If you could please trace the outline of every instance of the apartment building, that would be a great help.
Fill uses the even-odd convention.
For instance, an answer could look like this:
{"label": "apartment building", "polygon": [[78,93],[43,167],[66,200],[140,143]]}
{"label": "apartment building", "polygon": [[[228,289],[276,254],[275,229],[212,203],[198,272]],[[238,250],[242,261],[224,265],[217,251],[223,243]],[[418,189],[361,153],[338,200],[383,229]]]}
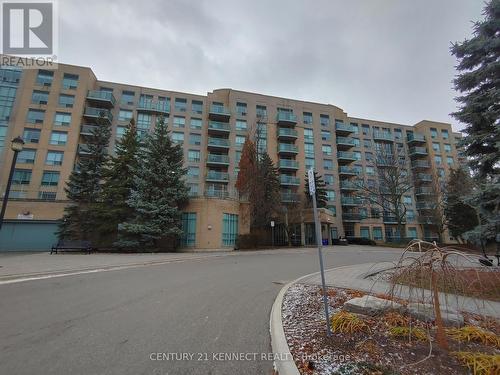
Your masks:
{"label": "apartment building", "polygon": [[[183,145],[185,165],[188,171],[186,182],[190,190],[191,200],[183,215],[184,234],[182,246],[209,249],[233,247],[236,236],[249,230],[248,205],[240,201],[234,188],[243,144],[247,135],[258,130],[259,150],[268,152],[280,170],[281,200],[285,212],[304,198],[306,170],[312,167],[323,177],[327,187],[328,205],[321,212],[323,241],[329,241],[340,236],[368,237],[378,241],[388,240],[396,236],[394,218],[371,207],[358,196],[355,181],[361,176],[368,180],[376,179],[376,151],[381,148],[402,156],[415,181],[415,187],[403,199],[407,207],[406,228],[408,237],[433,238],[437,236],[425,216],[434,174],[444,180],[452,167],[461,162],[456,145],[461,135],[453,132],[450,124],[423,120],[415,125],[399,124],[351,117],[337,106],[269,96],[225,88],[215,90],[204,96],[98,80],[90,68],[60,64],[57,70],[20,70],[4,66],[0,71],[0,193],[4,193],[13,154],[8,144],[13,137],[22,136],[25,142],[23,151],[19,153],[6,214],[10,232],[2,230],[3,248],[26,247],[42,247],[54,239],[54,231],[68,202],[64,191],[65,183],[79,158],[86,157],[88,137],[100,114],[113,126],[109,150],[122,135],[131,118],[135,118],[140,134],[150,132],[160,115],[167,120],[173,141]],[[314,242],[313,218],[309,208],[301,211],[301,220],[293,227],[295,244],[307,244]]]}

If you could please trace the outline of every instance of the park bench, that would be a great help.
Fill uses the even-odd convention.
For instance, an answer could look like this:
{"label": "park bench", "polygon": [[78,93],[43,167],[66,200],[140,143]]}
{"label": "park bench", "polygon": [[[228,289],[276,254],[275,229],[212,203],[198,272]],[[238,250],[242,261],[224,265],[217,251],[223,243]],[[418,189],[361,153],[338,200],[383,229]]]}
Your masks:
{"label": "park bench", "polygon": [[83,251],[90,255],[91,249],[92,251],[92,246],[90,241],[78,240],[59,240],[56,244],[52,246],[50,255],[55,252],[57,254],[59,250],[62,251]]}

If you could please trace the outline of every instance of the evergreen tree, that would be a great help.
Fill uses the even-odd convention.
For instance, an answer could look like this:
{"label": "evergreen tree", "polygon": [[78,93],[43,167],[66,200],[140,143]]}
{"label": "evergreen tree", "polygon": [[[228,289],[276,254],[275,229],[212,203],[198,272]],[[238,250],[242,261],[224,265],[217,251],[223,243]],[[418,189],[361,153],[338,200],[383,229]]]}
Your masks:
{"label": "evergreen tree", "polygon": [[91,130],[91,135],[87,140],[87,153],[79,158],[75,168],[70,175],[65,190],[67,197],[72,203],[66,207],[62,222],[59,227],[58,234],[59,238],[64,239],[74,239],[95,240],[94,233],[94,225],[96,210],[96,206],[99,201],[101,190],[101,183],[105,166],[108,159],[107,149],[111,133],[111,127],[108,121],[103,118],[104,113],[101,113],[95,128]]}
{"label": "evergreen tree", "polygon": [[464,95],[457,98],[461,105],[459,110],[453,114],[459,121],[467,125],[463,131],[466,135],[463,139],[466,155],[471,158],[470,166],[480,179],[500,174],[500,126],[499,122],[500,108],[500,76],[499,71],[500,49],[498,45],[498,35],[500,31],[500,0],[491,0],[486,6],[484,10],[485,19],[475,23],[473,37],[460,43],[453,44],[451,51],[458,59],[457,69],[460,73],[454,81],[455,89]]}
{"label": "evergreen tree", "polygon": [[133,186],[130,197],[126,203],[135,211],[132,217],[119,226],[119,240],[116,246],[139,249],[146,247],[159,249],[175,245],[182,234],[181,209],[188,199],[188,189],[184,181],[187,170],[183,167],[183,150],[181,146],[173,143],[163,117],[157,121],[153,134],[146,136],[144,145],[139,154],[139,162],[134,171],[133,178]]}
{"label": "evergreen tree", "polygon": [[278,168],[274,164],[268,153],[264,152],[262,155],[258,164],[258,175],[256,187],[253,200],[253,222],[254,226],[267,227],[279,208],[280,204],[280,184]]}
{"label": "evergreen tree", "polygon": [[110,246],[117,239],[118,229],[118,225],[131,217],[134,211],[127,203],[133,186],[133,173],[137,168],[137,158],[140,144],[138,139],[137,130],[134,119],[131,119],[122,138],[116,142],[115,151],[115,155],[111,157],[107,167],[104,172],[104,182],[102,186],[101,201],[98,207],[95,229],[99,236],[99,241],[102,246]]}
{"label": "evergreen tree", "polygon": [[[326,207],[328,200],[326,190],[326,185],[321,176],[315,171],[314,172],[315,186],[316,190],[315,195],[316,197],[317,207],[320,208]],[[308,175],[306,173],[305,182],[306,189],[305,192],[306,196],[309,202],[312,202],[311,195],[310,195]]]}

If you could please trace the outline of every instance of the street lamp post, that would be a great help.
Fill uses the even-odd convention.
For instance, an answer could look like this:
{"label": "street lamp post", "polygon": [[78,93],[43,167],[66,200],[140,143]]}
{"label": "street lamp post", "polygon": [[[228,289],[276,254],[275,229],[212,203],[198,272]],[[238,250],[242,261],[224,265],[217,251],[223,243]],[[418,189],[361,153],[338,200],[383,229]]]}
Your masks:
{"label": "street lamp post", "polygon": [[18,136],[12,140],[11,144],[11,148],[14,153],[7,183],[4,195],[2,207],[0,214],[0,229],[1,229],[3,222],[9,195],[13,176],[16,162],[17,160],[18,154],[23,148],[24,142],[22,138]]}

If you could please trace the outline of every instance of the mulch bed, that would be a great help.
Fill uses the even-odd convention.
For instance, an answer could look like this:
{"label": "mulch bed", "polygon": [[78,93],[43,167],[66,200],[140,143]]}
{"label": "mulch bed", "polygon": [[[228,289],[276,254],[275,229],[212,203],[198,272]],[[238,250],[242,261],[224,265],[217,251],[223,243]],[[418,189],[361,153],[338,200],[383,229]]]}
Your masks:
{"label": "mulch bed", "polygon": [[[295,283],[286,293],[282,308],[283,325],[288,345],[301,374],[316,374],[320,375],[351,374],[469,374],[468,370],[453,357],[439,348],[433,339],[431,357],[425,360],[429,353],[429,342],[413,340],[409,343],[408,338],[399,339],[392,337],[388,331],[388,325],[383,316],[375,317],[359,316],[370,326],[370,332],[349,334],[334,333],[332,337],[327,338],[321,287]],[[328,288],[327,293],[331,316],[340,310],[344,303],[351,298],[363,296],[363,292],[334,288]],[[479,343],[460,343],[449,339],[450,351],[478,351],[493,354],[496,350]],[[500,334],[498,322],[484,319],[470,314],[463,314],[467,324],[476,324]],[[409,318],[413,327],[419,327],[428,330],[435,338],[435,327],[430,323],[425,323]],[[354,363],[364,363],[364,369],[353,367]]]}

